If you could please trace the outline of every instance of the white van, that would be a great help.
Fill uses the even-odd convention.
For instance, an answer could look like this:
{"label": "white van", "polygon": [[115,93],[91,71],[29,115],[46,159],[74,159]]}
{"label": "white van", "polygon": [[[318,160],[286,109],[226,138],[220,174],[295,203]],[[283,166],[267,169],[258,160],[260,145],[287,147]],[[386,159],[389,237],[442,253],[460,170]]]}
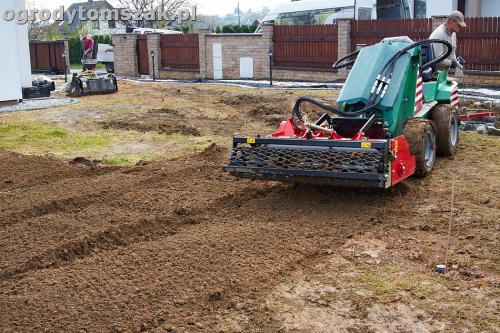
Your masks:
{"label": "white van", "polygon": [[[265,23],[274,23],[277,25],[310,25],[335,24],[338,19],[350,19],[367,20],[380,18],[383,19],[411,18],[410,4],[410,0],[311,0],[304,0],[300,1],[294,1],[279,6],[270,11],[263,19],[261,25]],[[259,26],[256,32],[261,32],[261,26]]]}

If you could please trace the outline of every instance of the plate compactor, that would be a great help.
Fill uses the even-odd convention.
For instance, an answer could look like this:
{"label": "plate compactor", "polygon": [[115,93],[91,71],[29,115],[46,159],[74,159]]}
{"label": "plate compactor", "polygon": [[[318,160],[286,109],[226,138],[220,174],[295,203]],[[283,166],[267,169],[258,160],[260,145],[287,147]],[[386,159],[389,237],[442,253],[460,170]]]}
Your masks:
{"label": "plate compactor", "polygon": [[[266,137],[234,137],[228,164],[223,169],[235,176],[245,178],[344,186],[388,188],[413,175],[424,177],[432,170],[437,153],[443,156],[455,155],[459,140],[459,120],[456,105],[458,101],[458,83],[448,80],[447,71],[436,71],[436,64],[447,58],[452,51],[452,45],[443,40],[428,40],[415,43],[407,37],[385,38],[379,43],[362,49],[338,60],[334,65],[334,69],[353,66],[337,101],[339,109],[306,97],[299,98],[295,104],[290,118],[280,123],[278,131]],[[301,107],[306,102],[327,111],[317,121],[311,121]],[[442,43],[446,52],[435,58],[432,43]]]}
{"label": "plate compactor", "polygon": [[78,97],[87,95],[98,94],[105,94],[114,93],[118,91],[118,87],[117,80],[114,74],[102,74],[100,75],[95,72],[91,70],[87,70],[78,74],[74,74],[68,90],[68,95],[72,97]]}

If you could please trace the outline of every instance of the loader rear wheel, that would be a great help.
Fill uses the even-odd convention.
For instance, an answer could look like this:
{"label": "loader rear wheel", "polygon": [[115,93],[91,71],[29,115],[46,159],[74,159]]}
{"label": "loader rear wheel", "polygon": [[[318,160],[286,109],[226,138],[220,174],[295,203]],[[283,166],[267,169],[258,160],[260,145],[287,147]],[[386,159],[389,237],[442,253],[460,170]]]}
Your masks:
{"label": "loader rear wheel", "polygon": [[403,133],[409,143],[411,154],[416,157],[416,166],[415,175],[419,177],[424,177],[429,173],[430,173],[434,165],[436,153],[436,138],[435,133],[436,133],[434,125],[430,120],[418,118],[414,118],[407,121],[405,125]]}
{"label": "loader rear wheel", "polygon": [[437,133],[436,131],[437,153],[441,156],[453,156],[458,148],[459,140],[459,122],[458,111],[451,107],[443,105],[437,105],[431,112],[431,118],[436,127]]}

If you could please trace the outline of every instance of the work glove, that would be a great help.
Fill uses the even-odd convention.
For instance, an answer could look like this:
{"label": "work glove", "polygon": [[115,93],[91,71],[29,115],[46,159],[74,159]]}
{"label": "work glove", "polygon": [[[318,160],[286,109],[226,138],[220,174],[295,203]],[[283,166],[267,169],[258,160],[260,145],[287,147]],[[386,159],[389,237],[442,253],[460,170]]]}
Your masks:
{"label": "work glove", "polygon": [[450,69],[454,70],[455,68],[460,67],[460,64],[457,62],[459,61],[453,60],[452,59]]}

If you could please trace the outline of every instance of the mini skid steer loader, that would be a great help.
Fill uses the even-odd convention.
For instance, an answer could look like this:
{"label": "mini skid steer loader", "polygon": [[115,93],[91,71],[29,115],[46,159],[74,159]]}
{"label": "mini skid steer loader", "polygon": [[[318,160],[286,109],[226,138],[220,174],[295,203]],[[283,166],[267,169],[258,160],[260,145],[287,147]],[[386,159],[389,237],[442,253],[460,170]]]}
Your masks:
{"label": "mini skid steer loader", "polygon": [[[345,186],[388,188],[413,175],[424,177],[433,169],[436,153],[445,156],[454,155],[459,143],[459,121],[456,106],[458,102],[458,86],[456,82],[448,80],[447,71],[436,71],[436,65],[449,56],[453,48],[448,42],[440,40],[430,40],[414,43],[407,37],[384,38],[380,43],[362,49],[338,60],[334,65],[335,70],[352,65],[352,68],[338,99],[339,109],[306,97],[299,98],[293,108],[291,117],[280,123],[278,131],[266,137],[234,137],[228,164],[223,169],[236,177]],[[301,107],[306,102],[327,111],[318,119],[312,122]],[[447,51],[434,58],[432,43],[444,44]]]}
{"label": "mini skid steer loader", "polygon": [[118,87],[117,80],[114,74],[98,74],[91,70],[85,70],[78,74],[74,74],[68,90],[68,95],[72,97],[78,97],[87,95],[100,94],[107,94],[114,93],[118,91]]}

